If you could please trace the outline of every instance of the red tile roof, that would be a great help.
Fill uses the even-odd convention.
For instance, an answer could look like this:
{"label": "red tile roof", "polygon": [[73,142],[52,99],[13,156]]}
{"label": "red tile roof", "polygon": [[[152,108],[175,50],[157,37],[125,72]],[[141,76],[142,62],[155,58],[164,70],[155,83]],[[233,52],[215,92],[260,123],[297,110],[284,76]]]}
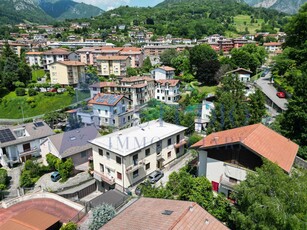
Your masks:
{"label": "red tile roof", "polygon": [[97,56],[97,60],[126,60],[130,57],[127,56]]}
{"label": "red tile roof", "polygon": [[194,144],[191,148],[198,148],[205,149],[215,147],[222,146],[235,143],[240,143],[248,149],[257,154],[275,163],[287,172],[290,172],[296,156],[299,146],[290,140],[286,138],[267,127],[261,124],[256,124],[228,130],[213,133],[207,136],[202,140]]}
{"label": "red tile roof", "polygon": [[42,54],[42,52],[27,52],[26,55],[38,55]]}
{"label": "red tile roof", "polygon": [[82,62],[76,61],[57,61],[59,62],[55,62],[61,64],[68,66],[85,66],[86,64]]}
{"label": "red tile roof", "polygon": [[166,71],[174,71],[175,69],[171,67],[167,66],[159,66],[161,67],[157,67]]}
{"label": "red tile roof", "polygon": [[280,46],[283,44],[280,42],[272,42],[268,43],[264,43],[263,46]]}
{"label": "red tile roof", "polygon": [[129,82],[144,81],[153,81],[155,80],[149,77],[133,76],[130,77],[127,77],[122,79],[121,82]]}
{"label": "red tile roof", "polygon": [[166,85],[167,83],[171,86],[173,87],[177,85],[179,82],[179,80],[171,79],[169,80],[157,80],[156,82],[161,84],[162,85]]}
{"label": "red tile roof", "polygon": [[[173,200],[150,198],[144,198],[142,197],[115,217],[101,228],[101,230],[112,230],[116,229],[125,230],[144,230],[142,229],[151,230],[163,230],[168,229],[185,230],[189,229],[198,230],[224,230],[229,229],[219,221],[196,203],[194,202]],[[169,215],[162,214],[166,210],[174,211]]]}
{"label": "red tile roof", "polygon": [[98,82],[100,83],[96,83],[90,86],[91,88],[94,87],[102,88],[105,87],[115,87],[119,85],[115,82]]}
{"label": "red tile roof", "polygon": [[67,55],[71,53],[72,52],[68,50],[63,48],[57,48],[49,50],[48,50],[42,53],[45,55]]}

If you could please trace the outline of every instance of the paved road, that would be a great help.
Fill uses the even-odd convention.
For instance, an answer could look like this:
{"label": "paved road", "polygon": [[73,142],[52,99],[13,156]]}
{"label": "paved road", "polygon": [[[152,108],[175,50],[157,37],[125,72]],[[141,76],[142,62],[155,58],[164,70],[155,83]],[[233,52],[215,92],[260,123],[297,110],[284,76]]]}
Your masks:
{"label": "paved road", "polygon": [[287,101],[288,100],[277,97],[276,93],[278,92],[271,82],[271,74],[270,72],[264,77],[260,77],[256,82],[256,83],[263,93],[271,100],[280,108],[283,110],[286,110],[287,108]]}
{"label": "paved road", "polygon": [[40,187],[46,190],[51,191],[56,191],[61,189],[64,188],[77,185],[84,181],[85,181],[92,178],[89,174],[88,172],[82,172],[73,177],[68,179],[65,183],[61,183],[60,181],[55,182],[51,181],[51,173],[46,174],[44,175],[36,182],[35,187]]}

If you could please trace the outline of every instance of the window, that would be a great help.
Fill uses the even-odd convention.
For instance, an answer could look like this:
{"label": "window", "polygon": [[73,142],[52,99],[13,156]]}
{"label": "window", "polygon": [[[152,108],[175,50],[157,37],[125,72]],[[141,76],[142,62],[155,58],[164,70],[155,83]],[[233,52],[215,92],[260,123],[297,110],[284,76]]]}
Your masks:
{"label": "window", "polygon": [[138,154],[134,154],[136,155],[133,155],[133,164],[136,165],[138,164]]}
{"label": "window", "polygon": [[81,158],[83,158],[87,156],[87,152],[86,151],[82,151],[84,152],[81,152]]}
{"label": "window", "polygon": [[93,91],[97,91],[97,88],[95,87],[93,87]]}
{"label": "window", "polygon": [[160,93],[160,90],[158,88],[157,93]]}
{"label": "window", "polygon": [[107,109],[106,111],[105,109],[105,115],[109,114],[108,113]]}
{"label": "window", "polygon": [[146,170],[150,169],[150,163],[147,163],[145,166]]}
{"label": "window", "polygon": [[170,158],[171,156],[171,152],[170,150],[167,154],[167,157]]}
{"label": "window", "polygon": [[157,97],[158,101],[160,98],[158,95]]}
{"label": "window", "polygon": [[134,178],[138,177],[139,173],[139,170],[138,169],[134,171],[133,174],[133,178]]}
{"label": "window", "polygon": [[171,99],[171,97],[168,97],[169,102]]}
{"label": "window", "polygon": [[162,100],[165,100],[165,97],[162,97]]}
{"label": "window", "polygon": [[122,180],[122,174],[118,172],[117,173],[117,179]]}
{"label": "window", "polygon": [[156,144],[156,151],[157,153],[161,152],[162,148],[162,141],[158,141]]}
{"label": "window", "polygon": [[116,162],[119,164],[121,164],[121,158],[118,156],[116,156]]}
{"label": "window", "polygon": [[172,143],[172,139],[170,137],[168,140],[168,145],[169,147]]}
{"label": "window", "polygon": [[180,135],[179,133],[176,137],[176,143],[177,145],[180,141]]}
{"label": "window", "polygon": [[108,152],[106,152],[107,158],[110,158],[110,153]]}
{"label": "window", "polygon": [[99,155],[102,156],[103,156],[103,150],[102,149],[98,149]]}
{"label": "window", "polygon": [[115,119],[113,119],[113,124],[115,124]]}
{"label": "window", "polygon": [[100,163],[100,172],[104,172],[104,165]]}
{"label": "window", "polygon": [[106,124],[108,121],[108,119],[106,117],[105,120]]}
{"label": "window", "polygon": [[117,114],[117,109],[115,108],[113,112],[113,114]]}
{"label": "window", "polygon": [[145,150],[145,155],[146,157],[150,155],[150,148],[149,148]]}

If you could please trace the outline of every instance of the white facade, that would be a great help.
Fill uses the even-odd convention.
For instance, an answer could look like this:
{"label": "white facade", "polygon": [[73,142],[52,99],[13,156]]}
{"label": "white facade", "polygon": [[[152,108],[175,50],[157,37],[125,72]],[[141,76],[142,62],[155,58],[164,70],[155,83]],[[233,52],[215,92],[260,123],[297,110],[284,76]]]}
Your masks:
{"label": "white facade", "polygon": [[173,79],[175,75],[175,73],[173,69],[169,67],[165,67],[168,68],[170,68],[170,70],[166,70],[163,66],[161,67],[159,67],[151,71],[152,77],[156,80],[164,80]]}
{"label": "white facade", "polygon": [[248,170],[239,166],[221,161],[217,160],[207,157],[207,152],[200,149],[199,154],[199,165],[198,176],[205,176],[212,184],[214,190],[214,185],[215,183],[218,187],[217,193],[218,192],[224,193],[227,196],[229,196],[230,192],[233,191],[233,187],[237,184],[246,179],[247,174]]}
{"label": "white facade", "polygon": [[156,83],[155,93],[155,97],[156,99],[166,103],[174,103],[178,102],[180,98],[180,94],[179,90],[180,88],[179,83],[173,86],[167,83],[163,84]]}
{"label": "white facade", "polygon": [[96,139],[92,141],[93,147],[94,177],[99,181],[100,181],[103,188],[108,190],[112,185],[121,188],[127,188],[146,178],[150,173],[159,168],[163,167],[184,153],[184,130],[187,128],[163,122],[163,125],[158,121],[152,121],[138,127],[134,127],[122,130]]}
{"label": "white facade", "polygon": [[36,66],[43,67],[42,58],[42,57],[41,53],[37,52],[37,53],[32,52],[30,55],[30,53],[26,53],[26,60],[29,66]]}
{"label": "white facade", "polygon": [[214,108],[214,103],[210,101],[203,100],[201,107],[200,115],[199,117],[195,119],[195,131],[197,132],[201,132],[205,131],[207,126],[210,121],[210,119],[211,113]]}

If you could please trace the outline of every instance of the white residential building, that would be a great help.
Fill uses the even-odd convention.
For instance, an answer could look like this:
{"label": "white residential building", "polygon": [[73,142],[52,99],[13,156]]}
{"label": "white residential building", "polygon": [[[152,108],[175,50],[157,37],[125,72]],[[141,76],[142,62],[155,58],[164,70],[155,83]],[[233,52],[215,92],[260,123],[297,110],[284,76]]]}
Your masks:
{"label": "white residential building", "polygon": [[211,101],[203,100],[201,106],[201,110],[199,115],[195,120],[195,131],[200,133],[205,131],[210,121],[210,117],[213,109],[214,109],[214,103]]}
{"label": "white residential building", "polygon": [[157,68],[156,68],[153,70],[151,72],[152,77],[157,81],[158,80],[162,80],[173,79],[175,75],[175,69],[171,67],[166,66],[162,66]]}
{"label": "white residential building", "polygon": [[249,70],[247,70],[243,68],[239,68],[234,70],[233,70],[226,73],[225,75],[231,74],[232,75],[237,75],[239,80],[244,83],[246,83],[250,82],[251,74],[254,73]]}
{"label": "white residential building", "polygon": [[42,52],[27,52],[26,55],[26,60],[29,66],[38,66],[42,68],[43,67],[42,58]]}
{"label": "white residential building", "polygon": [[180,93],[179,91],[180,87],[179,80],[173,80],[175,79],[171,80],[156,80],[155,94],[155,98],[166,103],[175,103],[179,101],[180,97]]}
{"label": "white residential building", "polygon": [[50,70],[50,69],[49,65],[55,62],[62,61],[69,61],[67,60],[74,61],[78,61],[79,59],[78,55],[75,53],[63,48],[55,48],[57,49],[53,49],[43,52],[42,57],[43,66],[45,70]]}
{"label": "white residential building", "polygon": [[15,163],[24,162],[29,159],[33,156],[40,156],[40,144],[49,136],[54,134],[51,128],[44,122],[40,121],[40,122],[29,123],[21,125],[16,126],[12,126],[5,128],[0,128],[0,153],[1,165],[6,166],[11,166]]}
{"label": "white residential building", "polygon": [[94,176],[99,182],[99,186],[101,190],[108,190],[116,187],[120,189],[126,188],[132,186],[138,182],[145,179],[150,173],[157,169],[162,168],[180,156],[184,154],[184,146],[186,143],[184,136],[185,127],[167,123],[159,120],[155,120],[137,126],[121,130],[108,135],[97,138],[92,141],[93,147]]}

